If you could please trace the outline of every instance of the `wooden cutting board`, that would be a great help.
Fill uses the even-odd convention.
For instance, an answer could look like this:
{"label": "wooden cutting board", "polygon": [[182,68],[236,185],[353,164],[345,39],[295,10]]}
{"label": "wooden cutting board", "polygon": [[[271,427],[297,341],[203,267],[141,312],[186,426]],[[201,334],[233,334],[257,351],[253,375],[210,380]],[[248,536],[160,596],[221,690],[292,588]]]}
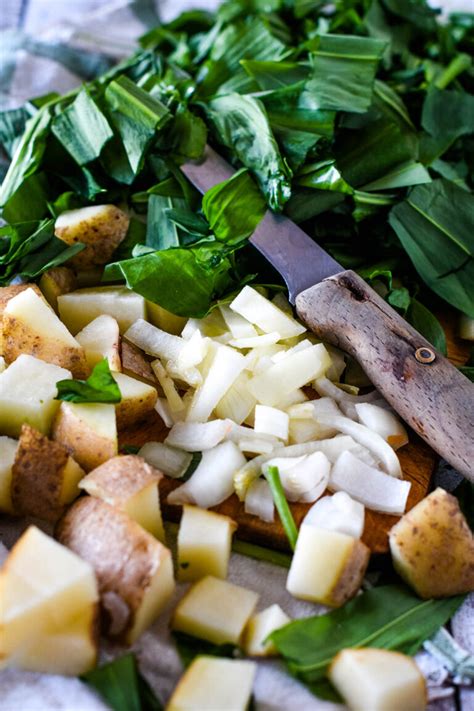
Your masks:
{"label": "wooden cutting board", "polygon": [[[439,458],[434,451],[411,431],[409,444],[398,451],[404,476],[412,484],[408,500],[407,509],[411,508],[425,496],[429,488],[431,479]],[[231,516],[238,524],[237,535],[240,539],[261,545],[285,551],[289,550],[288,542],[276,512],[275,521],[271,524],[262,521],[256,517],[245,513],[243,504],[234,495],[213,510]],[[388,532],[399,517],[366,510],[366,516],[363,540],[374,553],[386,553],[388,549]],[[121,447],[128,445],[140,446],[149,441],[162,441],[168,432],[159,416],[155,413],[144,423],[121,433],[120,442]],[[448,341],[448,354],[451,361],[457,365],[465,363],[469,354],[469,343],[456,337],[455,328],[457,321],[452,312],[440,317],[447,333]],[[183,482],[164,477],[160,485],[160,493],[164,518],[173,521],[179,520],[182,507],[166,505],[167,494]],[[311,504],[297,504],[290,504],[296,523],[299,526]]]}

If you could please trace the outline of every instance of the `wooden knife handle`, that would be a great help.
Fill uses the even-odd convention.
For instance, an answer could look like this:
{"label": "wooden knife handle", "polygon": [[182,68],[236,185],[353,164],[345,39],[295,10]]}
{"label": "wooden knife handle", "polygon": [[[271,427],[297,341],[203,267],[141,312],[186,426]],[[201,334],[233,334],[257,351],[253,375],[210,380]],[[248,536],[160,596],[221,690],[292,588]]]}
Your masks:
{"label": "wooden knife handle", "polygon": [[346,351],[360,363],[370,380],[405,421],[437,452],[469,480],[474,481],[474,385],[413,328],[353,271],[346,271],[327,279],[299,294],[295,301],[298,316],[322,339]]}

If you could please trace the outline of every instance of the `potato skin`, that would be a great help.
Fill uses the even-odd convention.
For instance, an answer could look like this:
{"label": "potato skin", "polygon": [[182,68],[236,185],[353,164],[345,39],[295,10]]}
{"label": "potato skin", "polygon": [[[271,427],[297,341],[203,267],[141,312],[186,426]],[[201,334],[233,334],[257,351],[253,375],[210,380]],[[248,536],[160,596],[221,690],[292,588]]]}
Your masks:
{"label": "potato skin", "polygon": [[117,442],[101,436],[96,433],[90,428],[84,427],[84,423],[71,412],[66,403],[62,402],[52,426],[51,436],[53,440],[62,444],[82,468],[87,472],[95,468],[117,454]]}
{"label": "potato skin", "polygon": [[32,288],[38,296],[44,298],[42,293],[37,285],[33,283],[26,283],[24,284],[12,285],[5,287],[0,287],[0,355],[3,355],[3,314],[8,301],[27,289]]}
{"label": "potato skin", "polygon": [[95,490],[107,491],[109,497],[114,499],[114,504],[122,504],[141,490],[149,485],[154,483],[158,484],[163,475],[160,471],[154,468],[138,455],[119,455],[112,458],[89,473],[80,485],[93,495]]}
{"label": "potato skin", "polygon": [[[85,212],[88,208],[71,211],[60,216],[56,222],[55,235],[66,243],[72,245],[81,242],[87,246],[81,251],[67,262],[78,269],[85,269],[105,264],[108,262],[114,251],[126,235],[129,224],[129,217],[121,210],[113,205],[102,205],[102,212],[90,216]],[[63,225],[63,221],[68,217],[76,217],[72,213],[77,213],[78,221],[70,225]]]}
{"label": "potato skin", "polygon": [[154,385],[156,388],[157,382],[149,361],[145,357],[143,351],[136,346],[122,339],[121,344],[121,352],[122,372],[145,383]]}
{"label": "potato skin", "polygon": [[370,558],[370,550],[361,540],[355,540],[351,555],[346,564],[341,576],[329,596],[330,600],[326,604],[335,607],[340,607],[345,604],[348,600],[354,597],[361,586]]}
{"label": "potato skin", "polygon": [[437,488],[400,519],[392,528],[389,535],[390,548],[395,568],[400,575],[416,592],[422,598],[441,598],[474,591],[474,537],[459,507],[457,499],[441,488]]}
{"label": "potato skin", "polygon": [[[87,496],[77,500],[56,525],[55,535],[58,541],[69,548],[92,565],[97,577],[101,601],[102,627],[106,635],[119,641],[126,641],[128,632],[134,624],[135,616],[154,575],[159,568],[164,555],[171,556],[169,550],[165,548],[141,527],[124,513],[101,500],[94,497]],[[120,614],[114,618],[107,604],[107,600],[114,597],[121,599]]]}
{"label": "potato skin", "polygon": [[157,400],[157,391],[155,390],[138,399],[123,400],[122,402],[116,404],[115,409],[116,409],[117,427],[123,430],[145,420],[153,410]]}
{"label": "potato skin", "polygon": [[70,292],[77,288],[77,281],[75,273],[68,267],[61,266],[52,268],[43,273],[40,279],[39,286],[44,296],[56,313],[58,312],[57,296]]}

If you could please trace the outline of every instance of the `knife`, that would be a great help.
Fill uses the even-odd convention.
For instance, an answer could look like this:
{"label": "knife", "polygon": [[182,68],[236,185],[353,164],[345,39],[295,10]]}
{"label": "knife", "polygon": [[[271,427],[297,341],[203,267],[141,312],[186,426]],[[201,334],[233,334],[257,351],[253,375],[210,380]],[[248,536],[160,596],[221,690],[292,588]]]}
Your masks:
{"label": "knife", "polygon": [[[347,352],[358,361],[370,380],[402,418],[441,456],[467,478],[474,482],[474,385],[463,375],[353,271],[346,270],[293,222],[283,215],[268,210],[249,240],[281,274],[288,288],[290,302],[295,305],[298,316],[318,337]],[[198,162],[188,162],[181,166],[182,172],[202,194],[231,177],[236,171],[210,147],[206,146],[203,158]]]}

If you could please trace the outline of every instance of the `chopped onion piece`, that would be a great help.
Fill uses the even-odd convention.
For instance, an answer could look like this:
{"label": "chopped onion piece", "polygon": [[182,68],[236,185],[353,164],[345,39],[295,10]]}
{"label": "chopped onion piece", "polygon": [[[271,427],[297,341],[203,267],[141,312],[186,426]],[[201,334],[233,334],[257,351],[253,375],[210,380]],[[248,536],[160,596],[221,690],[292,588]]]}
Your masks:
{"label": "chopped onion piece", "polygon": [[288,500],[293,502],[300,501],[304,495],[310,492],[315,499],[323,494],[328,484],[330,471],[330,463],[327,457],[321,452],[314,452],[313,454],[295,458],[274,458],[266,462],[262,469],[263,473],[267,472],[269,467],[273,466],[278,467],[280,478]]}
{"label": "chopped onion piece", "polygon": [[192,454],[171,447],[161,442],[148,442],[139,450],[138,455],[142,457],[152,466],[161,471],[168,476],[172,478],[178,478],[182,476],[188,468],[192,460]]}
{"label": "chopped onion piece", "polygon": [[200,331],[195,331],[192,335],[190,339],[184,342],[184,345],[181,349],[176,360],[174,361],[178,370],[185,370],[198,365],[202,362],[207,352],[209,342],[209,338],[203,338]]}
{"label": "chopped onion piece", "polygon": [[198,387],[202,382],[202,376],[197,367],[184,368],[179,368],[174,361],[167,361],[166,366],[166,370],[171,378],[174,380],[178,380],[194,388]]}
{"label": "chopped onion piece", "polygon": [[179,419],[184,415],[185,409],[185,405],[173,381],[166,372],[163,366],[159,360],[155,360],[151,364],[154,373],[164,393],[171,413],[174,419]]}
{"label": "chopped onion piece", "polygon": [[169,494],[167,499],[168,503],[176,505],[188,503],[197,505],[203,508],[208,508],[219,504],[226,500],[233,492],[233,477],[235,473],[245,462],[245,458],[235,443],[226,441],[203,453],[201,461],[189,480]]}
{"label": "chopped onion piece", "polygon": [[310,347],[313,345],[308,339],[305,339],[300,341],[295,345],[289,348],[285,348],[279,351],[271,357],[272,362],[275,363],[295,353]]}
{"label": "chopped onion piece", "polygon": [[376,389],[367,394],[361,396],[352,394],[343,389],[341,384],[337,385],[332,382],[326,377],[321,377],[314,381],[313,386],[320,396],[326,396],[330,397],[337,402],[339,406],[346,416],[357,420],[357,416],[354,405],[363,402],[372,402],[381,397],[380,394]]}
{"label": "chopped onion piece", "polygon": [[406,430],[403,425],[395,414],[387,410],[372,403],[359,403],[355,405],[355,409],[360,422],[371,430],[378,433],[395,450],[404,445],[408,442],[408,435]]}
{"label": "chopped onion piece", "polygon": [[398,478],[402,478],[402,473],[400,463],[398,457],[390,446],[380,435],[364,426],[346,417],[329,415],[323,415],[318,416],[318,421],[323,425],[336,428],[339,431],[351,437],[369,450],[382,464],[389,475]]}
{"label": "chopped onion piece", "polygon": [[294,390],[323,375],[330,365],[330,358],[323,344],[317,344],[285,358],[280,362],[273,364],[268,370],[253,377],[249,384],[249,389],[260,403],[273,406],[286,395]]}
{"label": "chopped onion piece", "polygon": [[256,403],[256,398],[248,391],[248,384],[250,377],[247,372],[242,372],[220,400],[215,408],[215,412],[218,417],[225,419],[227,418],[240,425],[247,419],[252,412]]}
{"label": "chopped onion piece", "polygon": [[142,319],[138,319],[124,334],[124,338],[140,348],[150,355],[168,360],[173,360],[177,361],[178,357],[186,342],[183,338],[176,336],[164,331]]}
{"label": "chopped onion piece", "polygon": [[193,318],[189,318],[184,327],[181,333],[181,338],[186,339],[184,340],[189,340],[196,331],[200,331],[200,320]]}
{"label": "chopped onion piece", "polygon": [[272,356],[286,348],[281,344],[272,344],[265,346],[261,346],[251,349],[246,355],[246,370],[256,373],[259,372],[272,365]]}
{"label": "chopped onion piece", "polygon": [[224,320],[234,339],[251,338],[258,336],[258,334],[254,326],[246,319],[225,305],[220,305],[219,309]]}
{"label": "chopped onion piece", "polygon": [[332,469],[329,482],[329,488],[334,491],[344,491],[368,508],[379,512],[400,515],[404,513],[408,496],[411,486],[410,482],[390,476],[362,462],[350,452],[346,451],[341,454]]}
{"label": "chopped onion piece", "polygon": [[330,398],[324,397],[319,399],[310,401],[289,407],[287,411],[290,417],[290,423],[289,427],[290,439],[294,442],[303,442],[318,439],[324,439],[331,437],[337,433],[337,429],[323,425],[317,419],[320,414],[327,414],[342,415],[335,402]]}
{"label": "chopped onion piece", "polygon": [[331,496],[326,496],[318,500],[310,509],[303,520],[302,524],[312,525],[316,527],[334,531],[348,535],[359,539],[362,535],[364,528],[365,512],[364,505],[352,498],[345,491],[339,491]]}
{"label": "chopped onion piece", "polygon": [[158,397],[155,406],[155,410],[159,415],[162,419],[166,427],[171,428],[175,421],[171,413],[167,400],[163,398]]}
{"label": "chopped onion piece", "polygon": [[286,314],[293,316],[293,310],[291,305],[284,293],[280,291],[272,298],[272,303]]}
{"label": "chopped onion piece", "polygon": [[277,331],[281,338],[288,338],[299,335],[307,330],[305,327],[280,309],[250,286],[245,286],[235,298],[230,305],[231,309],[245,318],[266,333]]}
{"label": "chopped onion piece", "polygon": [[245,498],[245,512],[256,516],[262,520],[270,523],[274,521],[274,503],[272,494],[268,482],[262,478],[258,478],[250,485]]}
{"label": "chopped onion piece", "polygon": [[280,339],[280,334],[277,332],[273,332],[260,335],[252,337],[229,340],[229,345],[239,349],[247,349],[276,344]]}
{"label": "chopped onion piece", "polygon": [[302,403],[308,400],[308,398],[304,392],[304,391],[298,388],[282,397],[278,402],[274,404],[274,407],[281,410],[285,410],[289,407],[296,404]]}
{"label": "chopped onion piece", "polygon": [[288,442],[289,426],[289,417],[287,413],[278,409],[263,405],[256,405],[255,410],[255,421],[254,428],[255,432],[271,435],[285,442]]}
{"label": "chopped onion piece", "polygon": [[212,362],[201,386],[197,388],[188,410],[186,420],[191,421],[206,422],[217,405],[241,373],[245,364],[245,357],[227,346],[218,346],[212,358]]}
{"label": "chopped onion piece", "polygon": [[248,454],[271,454],[275,447],[276,446],[267,440],[261,439],[253,438],[251,439],[243,439],[238,441],[238,445],[240,450]]}
{"label": "chopped onion piece", "polygon": [[232,441],[237,442],[243,439],[249,440],[253,439],[258,440],[263,440],[270,443],[274,447],[281,447],[281,442],[274,435],[262,433],[258,433],[252,428],[238,425],[232,421],[231,428],[226,438]]}
{"label": "chopped onion piece", "polygon": [[233,423],[227,420],[222,420],[218,419],[206,423],[194,422],[179,422],[174,425],[165,440],[165,444],[190,452],[197,452],[211,449],[224,440],[232,428]]}
{"label": "chopped onion piece", "polygon": [[330,345],[325,345],[328,351],[331,358],[331,366],[326,373],[326,377],[331,381],[339,381],[346,367],[346,363],[344,355],[342,351],[335,347]]}

